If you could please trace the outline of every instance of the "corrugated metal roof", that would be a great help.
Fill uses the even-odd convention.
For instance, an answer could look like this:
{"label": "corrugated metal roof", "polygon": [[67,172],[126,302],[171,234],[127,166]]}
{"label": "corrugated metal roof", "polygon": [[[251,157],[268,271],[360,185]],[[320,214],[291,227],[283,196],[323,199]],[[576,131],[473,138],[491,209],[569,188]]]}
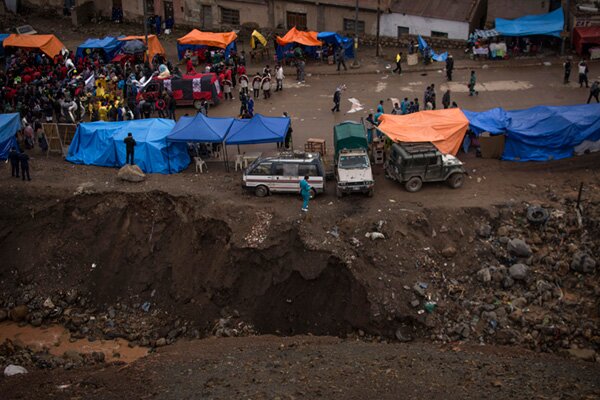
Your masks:
{"label": "corrugated metal roof", "polygon": [[393,0],[391,4],[390,8],[393,13],[397,13],[418,16],[448,20],[461,21],[470,21],[473,13],[480,0]]}

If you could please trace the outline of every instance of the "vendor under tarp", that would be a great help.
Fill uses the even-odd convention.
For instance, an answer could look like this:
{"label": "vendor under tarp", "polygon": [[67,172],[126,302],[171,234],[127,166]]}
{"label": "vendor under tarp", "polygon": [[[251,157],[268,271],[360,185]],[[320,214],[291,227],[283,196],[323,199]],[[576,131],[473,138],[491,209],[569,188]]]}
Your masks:
{"label": "vendor under tarp", "polygon": [[276,51],[278,60],[282,60],[286,58],[286,54],[291,54],[294,56],[291,52],[295,47],[300,46],[302,47],[304,53],[314,57],[317,53],[317,48],[324,44],[317,38],[318,33],[313,31],[300,31],[293,27],[282,37],[277,36],[276,39],[277,44]]}
{"label": "vendor under tarp", "polygon": [[384,114],[380,116],[380,123],[377,128],[382,132],[391,140],[395,142],[432,142],[442,153],[456,155],[460,147],[469,124],[468,120],[459,108],[450,109],[423,111],[405,115],[400,115]]}
{"label": "vendor under tarp", "polygon": [[61,52],[65,47],[61,41],[54,35],[24,35],[12,34],[3,41],[3,47],[17,47],[38,49],[50,57],[53,58]]}
{"label": "vendor under tarp", "polygon": [[570,106],[539,106],[523,110],[507,111],[500,109],[495,109],[484,112],[464,112],[470,121],[471,129],[476,132],[488,131],[492,133],[504,133],[506,137],[505,147],[502,159],[516,161],[546,161],[572,157],[575,153],[595,148],[600,139],[600,104],[586,104]]}
{"label": "vendor under tarp", "polygon": [[354,41],[352,38],[344,37],[334,32],[321,32],[317,34],[317,39],[321,41],[326,45],[330,44],[334,46],[335,50],[340,46],[344,48],[345,58],[354,58]]}
{"label": "vendor under tarp", "polygon": [[182,59],[186,50],[196,51],[202,48],[215,48],[224,49],[224,53],[225,59],[229,58],[232,51],[236,51],[236,43],[237,35],[234,31],[228,32],[205,32],[195,29],[177,40],[178,44],[177,45],[179,59]]}
{"label": "vendor under tarp", "polygon": [[573,32],[573,44],[576,50],[579,55],[583,55],[589,47],[600,46],[600,26],[592,26],[590,27],[576,27]]}
{"label": "vendor under tarp", "polygon": [[12,113],[10,114],[0,114],[0,160],[6,160],[11,149],[13,147],[17,148],[16,134],[21,128],[21,119],[19,113]]}
{"label": "vendor under tarp", "polygon": [[[167,55],[165,51],[157,36],[153,35],[148,35],[148,42],[147,46],[148,46],[149,59],[152,60],[158,54],[163,55]],[[119,38],[118,41],[125,41],[138,40],[146,44],[145,40],[145,36],[126,36],[128,37]]]}
{"label": "vendor under tarp", "polygon": [[67,161],[77,164],[92,165],[110,167],[120,167],[124,165],[126,160],[126,149],[123,141],[130,131],[137,143],[134,154],[134,163],[140,167],[145,173],[159,173],[164,174],[180,172],[188,166],[190,161],[186,145],[182,143],[167,143],[167,137],[175,125],[175,121],[164,119],[144,119],[140,120],[117,122],[100,122],[80,123],[70,146]]}
{"label": "vendor under tarp", "polygon": [[511,20],[499,18],[495,19],[495,29],[500,35],[509,36],[521,36],[544,35],[559,37],[563,30],[564,22],[564,16],[562,7],[556,10],[546,14],[536,15],[529,15]]}
{"label": "vendor under tarp", "polygon": [[107,61],[112,60],[121,48],[125,42],[120,41],[115,37],[107,36],[101,39],[95,38],[87,39],[85,42],[78,46],[76,53],[76,59],[85,58],[87,50],[102,50],[104,53],[104,60]]}

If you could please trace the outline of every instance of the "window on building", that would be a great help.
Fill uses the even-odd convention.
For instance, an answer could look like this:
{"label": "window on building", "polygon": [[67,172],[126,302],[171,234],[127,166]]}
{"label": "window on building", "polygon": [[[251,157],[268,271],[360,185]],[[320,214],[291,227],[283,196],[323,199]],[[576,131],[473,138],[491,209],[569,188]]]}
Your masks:
{"label": "window on building", "polygon": [[398,38],[399,38],[404,35],[408,35],[410,32],[409,27],[399,26],[397,28],[397,32]]}
{"label": "window on building", "polygon": [[205,28],[212,28],[212,6],[208,5],[202,5],[201,11],[202,13],[202,27]]}
{"label": "window on building", "polygon": [[222,24],[233,25],[240,25],[240,19],[239,10],[225,8],[221,7],[221,22]]}
{"label": "window on building", "polygon": [[[350,19],[344,18],[343,23],[343,30],[349,32],[354,33],[355,31],[355,21],[354,19]],[[360,20],[358,20],[358,33],[360,34],[364,34],[365,32],[365,22]]]}
{"label": "window on building", "polygon": [[146,14],[150,15],[154,15],[155,13],[154,4],[154,0],[144,0],[144,5]]}
{"label": "window on building", "polygon": [[288,10],[287,15],[287,28],[290,29],[294,27],[294,26],[299,30],[306,30],[307,28],[307,16],[305,13],[289,12]]}
{"label": "window on building", "polygon": [[444,32],[435,31],[431,31],[431,37],[446,38],[448,38],[448,33]]}

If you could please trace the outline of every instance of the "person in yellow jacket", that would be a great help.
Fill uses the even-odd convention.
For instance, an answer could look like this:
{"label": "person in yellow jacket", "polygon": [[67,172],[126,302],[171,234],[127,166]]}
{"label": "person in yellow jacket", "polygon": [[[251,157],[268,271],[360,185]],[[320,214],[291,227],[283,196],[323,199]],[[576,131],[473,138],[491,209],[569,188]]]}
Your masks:
{"label": "person in yellow jacket", "polygon": [[393,71],[394,74],[397,70],[400,75],[402,72],[401,64],[403,52],[398,52],[395,59],[396,63],[396,67]]}
{"label": "person in yellow jacket", "polygon": [[104,102],[100,105],[99,110],[99,116],[101,121],[108,121],[108,107],[107,107],[105,102]]}

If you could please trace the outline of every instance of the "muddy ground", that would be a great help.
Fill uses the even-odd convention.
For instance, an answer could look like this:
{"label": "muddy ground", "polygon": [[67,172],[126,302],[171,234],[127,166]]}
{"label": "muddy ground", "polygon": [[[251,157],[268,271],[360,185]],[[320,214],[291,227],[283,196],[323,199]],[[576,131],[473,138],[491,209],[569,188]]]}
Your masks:
{"label": "muddy ground", "polygon": [[[600,342],[600,291],[597,271],[599,222],[598,153],[561,161],[536,164],[505,163],[463,156],[471,176],[460,191],[432,183],[415,195],[384,179],[380,167],[374,167],[377,181],[376,197],[334,197],[332,186],[312,203],[307,217],[299,213],[300,198],[283,195],[259,199],[241,190],[239,173],[223,171],[220,164],[213,165],[210,174],[185,173],[169,176],[153,175],[139,185],[119,183],[114,169],[74,166],[56,157],[36,157],[32,183],[9,178],[5,168],[1,175],[0,254],[4,255],[0,270],[0,305],[5,317],[35,326],[64,325],[73,337],[91,340],[122,338],[157,352],[126,367],[86,358],[65,368],[64,361],[0,350],[1,361],[23,361],[32,372],[24,377],[2,379],[0,385],[15,398],[42,398],[49,389],[57,398],[108,397],[137,392],[153,398],[192,398],[199,393],[208,398],[248,397],[253,398],[383,398],[409,392],[414,398],[439,397],[461,377],[469,376],[456,398],[507,397],[550,398],[557,393],[575,393],[574,398],[599,396],[596,356]],[[526,215],[530,206],[540,206],[550,215],[544,225],[531,224]],[[575,211],[580,181],[583,185],[581,224]],[[386,237],[373,242],[364,235],[377,230]],[[16,309],[25,304],[27,312],[20,318]],[[279,360],[281,342],[288,355]]]}

